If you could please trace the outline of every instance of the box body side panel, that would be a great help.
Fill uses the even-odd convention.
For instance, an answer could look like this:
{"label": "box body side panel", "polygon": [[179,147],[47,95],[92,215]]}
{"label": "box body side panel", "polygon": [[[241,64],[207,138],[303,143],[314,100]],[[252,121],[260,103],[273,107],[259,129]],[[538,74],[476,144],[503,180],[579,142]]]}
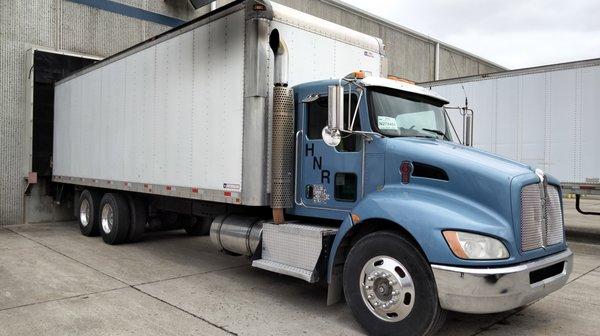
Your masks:
{"label": "box body side panel", "polygon": [[[289,85],[292,86],[312,81],[343,77],[354,71],[362,70],[369,72],[374,76],[380,76],[382,71],[383,56],[376,51],[371,50],[335,39],[319,33],[283,22],[273,20],[272,29],[278,29],[282,37],[287,43],[289,50]],[[372,39],[376,44],[376,38]]]}
{"label": "box body side panel", "polygon": [[53,175],[83,179],[142,184],[173,188],[182,187],[201,195],[212,195],[206,199],[228,201],[215,196],[238,197],[242,190],[242,164],[244,97],[244,53],[245,17],[243,9],[208,23],[57,85],[55,108],[55,134]]}

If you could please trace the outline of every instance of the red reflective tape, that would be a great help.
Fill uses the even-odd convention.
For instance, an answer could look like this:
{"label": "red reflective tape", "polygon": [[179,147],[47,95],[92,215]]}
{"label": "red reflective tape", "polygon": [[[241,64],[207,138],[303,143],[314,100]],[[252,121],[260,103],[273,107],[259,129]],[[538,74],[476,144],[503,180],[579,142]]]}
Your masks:
{"label": "red reflective tape", "polygon": [[227,197],[231,197],[232,193],[230,192],[224,192],[224,196]]}
{"label": "red reflective tape", "polygon": [[592,190],[596,188],[593,186],[585,186],[583,185],[578,188],[586,190]]}
{"label": "red reflective tape", "polygon": [[170,186],[166,186],[166,190],[169,191],[171,191],[172,187]]}
{"label": "red reflective tape", "polygon": [[198,188],[193,188],[191,189],[192,193],[198,193]]}

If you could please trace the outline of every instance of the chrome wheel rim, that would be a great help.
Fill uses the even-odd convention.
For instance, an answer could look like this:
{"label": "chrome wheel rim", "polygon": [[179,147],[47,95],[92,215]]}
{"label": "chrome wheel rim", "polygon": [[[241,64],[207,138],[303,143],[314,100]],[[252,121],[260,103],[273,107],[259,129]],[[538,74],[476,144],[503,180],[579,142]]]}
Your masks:
{"label": "chrome wheel rim", "polygon": [[114,222],[114,212],[110,204],[106,203],[103,207],[101,213],[101,224],[103,231],[107,234],[109,234],[112,230]]}
{"label": "chrome wheel rim", "polygon": [[389,322],[395,322],[400,321],[407,317],[412,310],[415,299],[414,283],[408,271],[400,262],[393,258],[386,256],[378,256],[369,260],[362,269],[359,281],[360,290],[362,298],[365,304],[371,312],[380,319]]}
{"label": "chrome wheel rim", "polygon": [[81,225],[86,228],[90,221],[90,205],[88,200],[87,199],[83,199],[80,205],[80,217],[79,217]]}

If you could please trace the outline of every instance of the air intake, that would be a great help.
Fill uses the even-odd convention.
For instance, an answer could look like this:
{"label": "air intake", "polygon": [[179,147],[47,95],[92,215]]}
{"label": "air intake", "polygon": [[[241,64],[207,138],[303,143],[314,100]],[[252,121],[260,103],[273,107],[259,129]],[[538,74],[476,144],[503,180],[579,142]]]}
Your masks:
{"label": "air intake", "polygon": [[422,163],[417,162],[413,162],[413,168],[412,177],[420,177],[439,180],[445,181],[449,181],[449,178],[447,174],[443,169],[430,165]]}

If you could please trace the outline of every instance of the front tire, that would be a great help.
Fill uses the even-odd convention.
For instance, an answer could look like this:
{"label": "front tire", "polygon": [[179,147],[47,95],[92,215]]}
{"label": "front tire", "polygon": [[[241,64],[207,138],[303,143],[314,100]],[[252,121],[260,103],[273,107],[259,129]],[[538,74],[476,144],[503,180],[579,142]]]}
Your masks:
{"label": "front tire", "polygon": [[435,281],[430,266],[417,248],[405,238],[393,232],[383,231],[369,234],[358,241],[349,252],[344,268],[343,277],[343,284],[346,301],[359,323],[372,335],[431,335],[442,325],[445,314],[439,304]]}
{"label": "front tire", "polygon": [[128,202],[122,195],[115,193],[106,193],[102,198],[100,205],[100,229],[102,237],[105,243],[112,245],[123,243],[126,240],[130,225],[130,214]]}

